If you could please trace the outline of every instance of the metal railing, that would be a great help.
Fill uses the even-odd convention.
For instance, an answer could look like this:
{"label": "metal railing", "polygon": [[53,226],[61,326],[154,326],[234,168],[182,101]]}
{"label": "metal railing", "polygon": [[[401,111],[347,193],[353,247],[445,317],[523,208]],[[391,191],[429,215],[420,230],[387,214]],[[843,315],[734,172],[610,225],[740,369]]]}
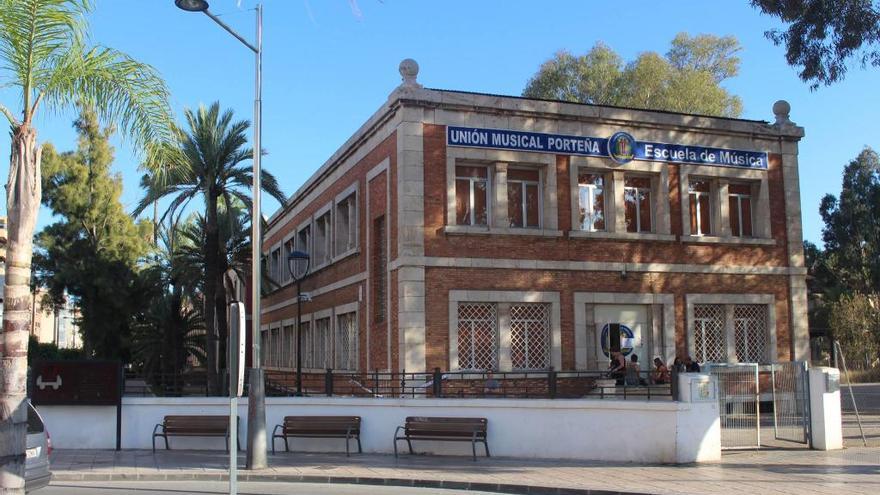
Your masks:
{"label": "metal railing", "polygon": [[[540,370],[501,372],[469,371],[443,371],[436,369],[432,372],[342,372],[328,369],[324,373],[303,373],[303,396],[336,396],[390,398],[515,398],[530,399],[597,398],[660,400],[672,400],[672,390],[669,384],[650,384],[650,372],[641,372],[641,385],[632,385],[621,379],[607,378],[605,371],[570,371]],[[266,370],[267,395],[276,396],[291,396],[295,394],[296,372],[283,370]]]}
{"label": "metal railing", "polygon": [[[592,370],[571,371],[537,370],[502,372],[467,371],[397,372],[378,371],[366,372],[350,372],[328,369],[322,372],[304,372],[302,378],[303,395],[328,397],[417,398],[500,398],[545,399],[584,398],[609,399],[673,400],[673,387],[669,384],[652,384],[651,372],[640,372],[638,385],[627,384],[623,378],[609,378],[606,371]],[[125,396],[159,396],[170,397],[210,395],[205,371],[196,369],[179,374],[154,374],[145,376],[130,372],[125,375],[124,391]],[[270,368],[266,370],[266,396],[296,396],[296,371]],[[221,387],[225,394],[227,387]]]}

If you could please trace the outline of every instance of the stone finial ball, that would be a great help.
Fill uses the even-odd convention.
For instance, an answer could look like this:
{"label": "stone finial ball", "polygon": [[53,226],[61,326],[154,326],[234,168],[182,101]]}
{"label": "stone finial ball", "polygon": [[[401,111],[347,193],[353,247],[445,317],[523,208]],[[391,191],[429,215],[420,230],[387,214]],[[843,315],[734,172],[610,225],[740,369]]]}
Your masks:
{"label": "stone finial ball", "polygon": [[404,80],[410,81],[414,81],[418,74],[419,70],[419,66],[417,62],[410,58],[408,58],[401,61],[399,67],[399,71]]}
{"label": "stone finial ball", "polygon": [[783,100],[779,100],[774,103],[772,109],[775,116],[779,116],[788,117],[791,109],[791,105],[787,101]]}

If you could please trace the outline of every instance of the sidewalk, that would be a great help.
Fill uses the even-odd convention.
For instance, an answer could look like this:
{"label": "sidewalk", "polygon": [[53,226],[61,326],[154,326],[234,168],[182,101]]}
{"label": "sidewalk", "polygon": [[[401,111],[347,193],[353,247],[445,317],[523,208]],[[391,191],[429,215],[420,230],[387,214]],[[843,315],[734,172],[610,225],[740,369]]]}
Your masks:
{"label": "sidewalk", "polygon": [[[728,452],[720,463],[679,466],[621,464],[500,458],[480,458],[476,463],[465,457],[402,455],[398,461],[393,456],[369,454],[358,455],[289,453],[269,456],[270,469],[255,471],[240,471],[240,480],[333,483],[360,483],[525,493],[584,494],[599,491],[618,493],[753,495],[766,494],[880,494],[880,448],[851,448],[843,451],[823,452],[804,450],[779,450]],[[155,456],[149,451],[56,450],[51,457],[55,481],[180,480],[222,480],[227,472],[227,458],[224,453],[209,451],[158,451]],[[244,455],[239,455],[239,464],[244,465]]]}

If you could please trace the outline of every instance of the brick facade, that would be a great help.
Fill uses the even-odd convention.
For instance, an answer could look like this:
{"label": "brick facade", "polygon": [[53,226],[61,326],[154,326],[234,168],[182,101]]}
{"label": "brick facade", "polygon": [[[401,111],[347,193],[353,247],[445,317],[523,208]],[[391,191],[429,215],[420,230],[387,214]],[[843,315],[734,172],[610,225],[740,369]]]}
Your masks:
{"label": "brick facade", "polygon": [[[403,83],[369,121],[316,174],[271,221],[264,244],[267,254],[295,234],[297,227],[357,182],[358,250],[309,275],[302,289],[317,295],[302,308],[305,315],[357,302],[358,314],[358,370],[456,370],[451,344],[458,341],[451,291],[473,291],[477,299],[503,293],[512,298],[503,305],[529,304],[533,293],[553,294],[552,340],[546,352],[558,353],[562,370],[584,369],[585,358],[595,363],[599,311],[636,310],[648,315],[636,340],[647,355],[668,358],[694,353],[695,320],[688,310],[701,296],[767,304],[766,360],[785,360],[803,357],[806,323],[796,166],[797,142],[804,132],[793,125],[709,118],[431,90]],[[768,152],[767,170],[740,170],[690,166],[685,172],[677,162],[608,166],[606,158],[496,150],[464,150],[446,145],[449,125],[600,137],[622,128],[644,140]],[[463,163],[489,167],[491,177],[504,177],[508,166],[538,167],[542,176],[541,211],[548,212],[540,230],[512,229],[491,220],[486,228],[454,226],[455,167]],[[578,232],[576,184],[570,182],[583,167],[601,167],[609,181],[630,173],[651,174],[662,186],[652,191],[655,235],[615,232]],[[683,224],[690,210],[686,178],[707,175],[725,192],[728,183],[749,182],[756,192],[751,202],[767,210],[754,211],[755,238],[736,238],[727,233],[695,238]],[[263,298],[263,329],[296,319],[295,287],[290,284]],[[497,322],[503,363],[513,331],[502,315]],[[750,322],[729,320],[728,351]],[[494,192],[492,216],[505,219],[507,195]],[[711,208],[723,219],[732,215],[723,191]],[[579,320],[584,298],[595,298],[596,304],[588,303],[586,320]],[[385,239],[376,238],[377,221],[383,222]],[[619,200],[606,188],[608,206]],[[767,235],[759,235],[765,222]]]}

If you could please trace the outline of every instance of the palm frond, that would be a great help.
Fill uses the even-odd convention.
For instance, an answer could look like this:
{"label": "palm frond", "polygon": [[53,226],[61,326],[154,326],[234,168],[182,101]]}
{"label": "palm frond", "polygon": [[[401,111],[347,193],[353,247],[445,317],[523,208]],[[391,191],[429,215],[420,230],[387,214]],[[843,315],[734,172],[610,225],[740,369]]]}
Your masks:
{"label": "palm frond", "polygon": [[67,108],[80,102],[95,108],[103,120],[118,124],[126,136],[130,137],[136,146],[142,149],[148,148],[154,143],[167,143],[173,139],[171,112],[168,102],[169,92],[164,82],[154,68],[133,59],[124,53],[105,47],[86,48],[82,43],[73,43],[65,53],[51,56],[49,63],[54,69],[45,79],[37,80],[38,100],[34,102],[32,111],[36,111],[41,98],[45,105],[55,108]]}

